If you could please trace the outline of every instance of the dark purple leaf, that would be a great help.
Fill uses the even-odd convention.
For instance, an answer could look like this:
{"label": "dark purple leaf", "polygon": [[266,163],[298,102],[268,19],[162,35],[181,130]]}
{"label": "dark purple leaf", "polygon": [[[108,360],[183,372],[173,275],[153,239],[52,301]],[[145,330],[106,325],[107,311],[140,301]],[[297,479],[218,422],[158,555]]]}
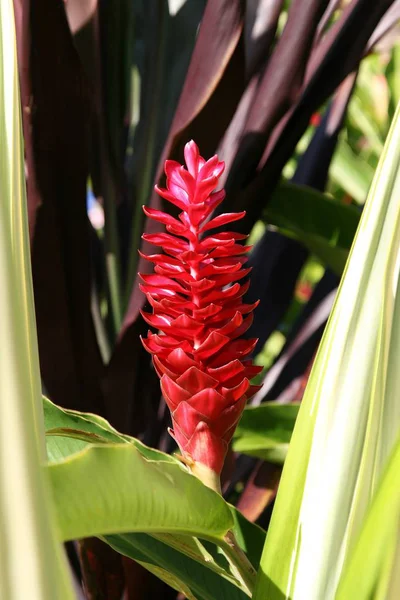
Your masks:
{"label": "dark purple leaf", "polygon": [[245,297],[245,302],[253,302],[260,299],[260,303],[254,312],[254,320],[245,337],[259,338],[253,354],[258,354],[262,349],[266,341],[282,320],[292,300],[296,283],[301,270],[309,254],[305,248],[296,241],[288,238],[277,232],[266,230],[260,241],[255,246],[250,256],[249,263],[253,268],[250,280],[250,287]]}
{"label": "dark purple leaf", "polygon": [[[257,337],[258,341],[254,354],[260,352],[269,336],[278,326],[290,305],[299,274],[309,254],[303,245],[276,232],[267,230],[250,255],[249,265],[253,267],[249,290],[246,296],[246,302],[261,301],[254,313],[254,321],[245,336]],[[354,84],[355,76],[349,76],[340,87],[332,103],[315,133],[307,149],[299,161],[292,182],[309,186],[322,191],[325,189],[329,168],[336,146]]]}
{"label": "dark purple leaf", "polygon": [[[209,155],[214,151],[233,114],[244,88],[244,56],[243,43],[239,42],[243,27],[243,3],[237,0],[208,1],[182,92],[160,163],[159,172],[166,157],[182,159],[181,152],[188,137],[195,137],[204,154]],[[160,394],[157,379],[142,348],[138,346],[137,337],[139,332],[144,332],[145,325],[139,313],[145,302],[145,297],[134,283],[122,330],[104,380],[104,387],[107,405],[126,431],[134,423],[136,433],[144,423],[136,414],[138,404],[146,406],[153,416],[157,410]],[[146,219],[144,229],[146,233],[156,232],[160,227],[153,220]],[[140,259],[137,270],[146,273],[152,268],[149,263]],[[150,204],[152,208],[162,208],[160,196],[153,194]],[[135,364],[135,369],[129,369],[129,364]],[[145,243],[142,249],[146,252]]]}
{"label": "dark purple leaf", "polygon": [[246,6],[244,36],[245,44],[246,74],[248,78],[258,71],[266,63],[271,45],[274,40],[278,21],[283,5],[283,0],[247,0]]}
{"label": "dark purple leaf", "polygon": [[267,400],[278,400],[284,402],[291,402],[297,394],[303,375],[316,351],[332,307],[339,279],[333,272],[327,271],[316,287],[309,301],[298,318],[292,330],[280,355],[275,363],[267,373],[263,381],[263,387],[254,398],[255,405]]}
{"label": "dark purple leaf", "polygon": [[278,465],[268,463],[258,460],[240,497],[237,507],[248,520],[254,522],[258,519],[265,509],[274,499],[276,495],[279,483],[282,468]]}
{"label": "dark purple leaf", "polygon": [[[247,214],[238,227],[238,231],[248,231],[259,216],[262,206],[259,200],[260,196],[267,199],[277,182],[283,167],[292,154],[297,143],[307,127],[312,114],[331,95],[342,80],[356,68],[364,53],[367,43],[377,24],[393,2],[393,0],[383,0],[377,4],[374,0],[354,0],[344,10],[341,17],[328,31],[313,51],[307,68],[305,82],[302,90],[293,106],[274,130],[263,158],[263,166],[259,172],[255,171],[259,157],[266,140],[264,134],[250,132],[243,141],[241,151],[247,164],[243,176],[246,180],[241,183],[233,180],[226,199],[219,208],[220,211],[235,210],[239,211],[246,207]],[[251,148],[250,156],[246,158],[245,148]]]}
{"label": "dark purple leaf", "polygon": [[394,0],[393,4],[382,18],[372,35],[367,45],[366,52],[372,51],[375,46],[395,27],[399,24],[400,18],[400,0]]}
{"label": "dark purple leaf", "polygon": [[333,100],[316,130],[311,142],[304,153],[299,160],[296,171],[292,179],[293,183],[306,185],[324,192],[327,181],[329,168],[336,148],[339,133],[342,128],[348,105],[350,99],[353,91],[356,78],[356,72],[348,76],[340,86],[337,91]]}
{"label": "dark purple leaf", "polygon": [[334,14],[340,7],[342,3],[341,0],[329,0],[329,3],[322,17],[318,26],[316,35],[314,43],[318,43],[323,35],[325,33],[330,21],[334,15]]}
{"label": "dark purple leaf", "polygon": [[38,211],[32,251],[32,261],[41,369],[45,388],[54,401],[63,406],[104,413],[99,384],[103,367],[96,339],[90,310],[91,290],[89,231],[86,209],[86,182],[88,174],[88,128],[92,107],[90,91],[72,41],[65,15],[63,4],[49,0],[36,0],[31,7],[31,69],[33,104],[32,115],[32,136],[37,182],[43,204]]}
{"label": "dark purple leaf", "polygon": [[145,336],[149,327],[141,317],[126,330],[119,340],[103,379],[102,384],[108,418],[117,429],[128,434],[137,436],[141,435],[153,421],[157,420],[157,413],[161,394],[159,380],[153,368],[148,354],[144,349],[138,336]]}
{"label": "dark purple leaf", "polygon": [[268,138],[274,126],[287,111],[298,97],[302,87],[307,60],[313,43],[313,34],[329,0],[293,0],[290,6],[287,22],[259,85],[258,92],[246,123],[246,132],[261,132]]}
{"label": "dark purple leaf", "polygon": [[79,541],[79,556],[83,571],[83,583],[86,600],[120,600],[124,591],[125,585],[125,579],[121,556],[109,547],[108,545],[96,538],[89,538]]}
{"label": "dark purple leaf", "polygon": [[[200,29],[186,78],[164,150],[160,159],[156,180],[162,175],[165,158],[169,158],[183,160],[183,147],[190,137],[195,138],[204,155],[212,154],[230,121],[244,88],[244,55],[242,43],[239,42],[243,27],[243,6],[239,0],[215,0],[207,3]],[[139,311],[145,302],[136,282],[133,286],[126,314],[124,319],[122,333],[138,318]],[[146,218],[144,229],[145,233],[152,233],[160,230],[160,225]],[[162,205],[160,197],[153,192],[150,203],[151,208],[161,209]],[[140,259],[137,270],[144,273],[151,271],[151,265],[146,261]],[[145,242],[142,247],[143,252],[147,251]]]}
{"label": "dark purple leaf", "polygon": [[274,41],[279,16],[283,4],[282,0],[273,1],[267,0],[251,0],[246,6],[245,28],[244,35],[246,66],[246,75],[248,82],[235,112],[218,148],[218,154],[225,161],[226,167],[221,183],[224,183],[230,171],[235,156],[238,150],[248,116],[257,94],[261,76],[267,64],[271,54],[271,48]]}
{"label": "dark purple leaf", "polygon": [[[213,95],[226,73],[241,36],[243,28],[243,3],[238,0],[209,0],[206,7],[190,65],[173,121],[169,137],[161,162],[174,151],[178,142],[177,138],[182,136],[187,128],[202,111]],[[244,75],[243,68],[239,71],[228,73],[232,79],[233,86],[230,90],[230,99],[226,88],[223,94],[221,89],[216,99],[214,108],[218,108],[222,118],[222,108],[226,111],[222,125],[214,116],[213,129],[222,133],[229,121],[243,89],[243,79]],[[208,149],[198,139],[198,145],[202,148],[202,152],[206,155],[213,151],[218,140],[217,135],[209,135]],[[183,139],[182,148],[187,139]]]}
{"label": "dark purple leaf", "polygon": [[32,98],[30,64],[30,0],[14,0],[14,10],[15,18],[19,73],[24,139],[25,153],[28,176],[27,179],[27,190],[28,212],[30,239],[32,243],[36,220],[36,213],[41,203],[41,199],[37,185],[35,167],[32,144]]}
{"label": "dark purple leaf", "polygon": [[123,556],[122,559],[125,572],[126,585],[126,600],[142,600],[146,599],[159,598],[163,600],[176,600],[176,596],[177,592],[144,568],[141,564]]}
{"label": "dark purple leaf", "polygon": [[263,154],[266,143],[271,134],[274,127],[292,106],[298,97],[302,88],[304,75],[313,40],[313,35],[328,0],[294,0],[289,9],[288,20],[259,84],[251,106],[248,112],[245,126],[242,133],[242,140],[227,180],[226,186],[228,194],[232,191],[242,188],[254,174]]}

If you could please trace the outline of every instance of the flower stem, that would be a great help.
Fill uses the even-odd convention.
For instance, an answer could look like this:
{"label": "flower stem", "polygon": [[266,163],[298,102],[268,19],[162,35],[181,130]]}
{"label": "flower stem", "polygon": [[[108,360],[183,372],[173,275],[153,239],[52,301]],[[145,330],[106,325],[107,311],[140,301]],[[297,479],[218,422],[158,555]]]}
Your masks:
{"label": "flower stem", "polygon": [[187,463],[193,475],[197,477],[202,483],[220,495],[222,495],[219,475],[214,471],[205,465],[196,461],[192,461],[194,462]]}
{"label": "flower stem", "polygon": [[231,564],[232,569],[235,575],[241,582],[247,594],[252,598],[256,580],[256,571],[239,545],[233,532],[234,531],[229,531],[224,537],[224,541],[225,543],[223,548]]}
{"label": "flower stem", "polygon": [[[229,530],[225,535],[221,546],[225,553],[230,563],[234,575],[242,585],[244,591],[251,597],[253,593],[257,574],[256,571],[239,545],[233,531]],[[196,461],[192,461],[183,460],[191,470],[192,474],[202,481],[202,483],[222,496],[219,475],[208,467]]]}
{"label": "flower stem", "polygon": [[[230,563],[233,573],[242,585],[244,591],[251,597],[255,586],[256,575],[256,571],[239,545],[233,531],[228,531],[224,537],[222,547]],[[207,486],[222,496],[219,475],[208,467],[198,462],[193,462],[188,465],[192,473]]]}

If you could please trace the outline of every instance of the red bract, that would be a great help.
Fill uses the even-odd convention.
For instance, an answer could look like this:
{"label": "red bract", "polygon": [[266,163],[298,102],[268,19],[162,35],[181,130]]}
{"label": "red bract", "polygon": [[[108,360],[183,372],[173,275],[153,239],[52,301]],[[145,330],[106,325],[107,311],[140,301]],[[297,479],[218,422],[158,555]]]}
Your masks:
{"label": "red bract", "polygon": [[155,368],[161,379],[161,389],[172,416],[173,426],[171,433],[188,462],[199,462],[220,474],[232,435],[247,401],[256,390],[249,382],[261,369],[246,358],[254,348],[256,340],[239,339],[252,323],[252,312],[256,305],[244,304],[242,298],[249,285],[238,283],[250,270],[243,267],[249,247],[238,243],[247,237],[237,233],[224,232],[207,234],[210,230],[242,218],[245,213],[226,213],[209,220],[211,214],[224,198],[224,191],[214,191],[225,165],[215,156],[206,161],[202,158],[195,143],[191,141],[185,147],[186,169],[175,161],[166,161],[167,189],[155,188],[158,193],[180,209],[179,220],[161,211],[143,207],[147,216],[165,225],[167,233],[147,234],[143,236],[145,240],[163,249],[164,254],[142,255],[154,264],[154,274],[140,276],[144,282],[141,287],[153,309],[153,314],[141,312],[147,323],[158,330],[157,334],[149,333],[143,344],[152,355]]}

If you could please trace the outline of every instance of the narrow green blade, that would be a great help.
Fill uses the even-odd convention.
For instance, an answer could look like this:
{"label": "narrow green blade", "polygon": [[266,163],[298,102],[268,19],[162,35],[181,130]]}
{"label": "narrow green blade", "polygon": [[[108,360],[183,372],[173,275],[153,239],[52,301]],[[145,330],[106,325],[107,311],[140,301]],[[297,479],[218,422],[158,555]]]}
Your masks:
{"label": "narrow green blade", "polygon": [[350,555],[341,578],[336,599],[345,600],[352,598],[359,600],[394,600],[400,597],[400,575],[399,571],[400,563],[400,440],[399,440],[382,479],[358,540]]}
{"label": "narrow green blade", "polygon": [[398,109],[373,182],[344,274],[335,305],[320,347],[299,414],[290,446],[264,551],[255,595],[256,599],[329,600],[334,598],[344,563],[357,538],[380,476],[397,438],[400,422],[400,370],[397,365],[400,346],[400,304],[399,281],[400,245],[400,118]]}
{"label": "narrow green blade", "polygon": [[0,583],[0,597],[9,600],[49,600],[74,598],[61,546],[56,538],[55,522],[52,518],[52,508],[45,477],[40,465],[45,456],[44,435],[39,368],[30,267],[24,173],[24,165],[13,7],[13,0],[1,0],[0,5],[0,319]]}

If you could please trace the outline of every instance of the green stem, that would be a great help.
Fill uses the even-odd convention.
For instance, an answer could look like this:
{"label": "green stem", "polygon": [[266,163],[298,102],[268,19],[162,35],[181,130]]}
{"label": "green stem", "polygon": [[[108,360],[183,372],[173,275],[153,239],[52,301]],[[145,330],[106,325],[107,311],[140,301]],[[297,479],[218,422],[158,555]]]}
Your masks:
{"label": "green stem", "polygon": [[[244,552],[240,547],[232,530],[228,531],[224,537],[223,542],[221,546],[225,553],[230,563],[232,571],[235,576],[242,585],[244,591],[251,597],[254,590],[257,573]],[[192,473],[192,474],[202,481],[205,485],[222,496],[219,475],[208,467],[198,462],[187,463]]]}
{"label": "green stem", "polygon": [[199,462],[193,462],[187,465],[194,476],[198,478],[205,485],[220,495],[222,494],[219,475],[214,471],[208,467]]}
{"label": "green stem", "polygon": [[109,307],[114,340],[117,336],[121,327],[122,319],[121,283],[120,278],[120,253],[118,233],[116,208],[117,204],[117,192],[110,161],[109,153],[105,141],[104,125],[101,125],[101,131],[102,135],[101,142],[102,172],[102,188],[104,203],[104,214],[105,218],[104,229],[105,265],[107,277]]}
{"label": "green stem", "polygon": [[110,359],[111,353],[110,345],[105,326],[104,322],[101,315],[100,304],[100,300],[96,291],[92,286],[91,301],[91,312],[93,320],[96,336],[100,351],[104,364],[108,364]]}
{"label": "green stem", "polygon": [[223,548],[231,565],[233,573],[242,584],[247,594],[252,597],[255,586],[257,572],[256,571],[239,545],[233,532],[229,531],[224,537],[224,543]]}
{"label": "green stem", "polygon": [[110,300],[112,320],[115,337],[119,333],[122,322],[122,314],[121,295],[120,291],[121,287],[120,281],[118,260],[117,245],[113,240],[110,245],[110,251],[106,253],[106,269],[108,277],[108,281]]}

